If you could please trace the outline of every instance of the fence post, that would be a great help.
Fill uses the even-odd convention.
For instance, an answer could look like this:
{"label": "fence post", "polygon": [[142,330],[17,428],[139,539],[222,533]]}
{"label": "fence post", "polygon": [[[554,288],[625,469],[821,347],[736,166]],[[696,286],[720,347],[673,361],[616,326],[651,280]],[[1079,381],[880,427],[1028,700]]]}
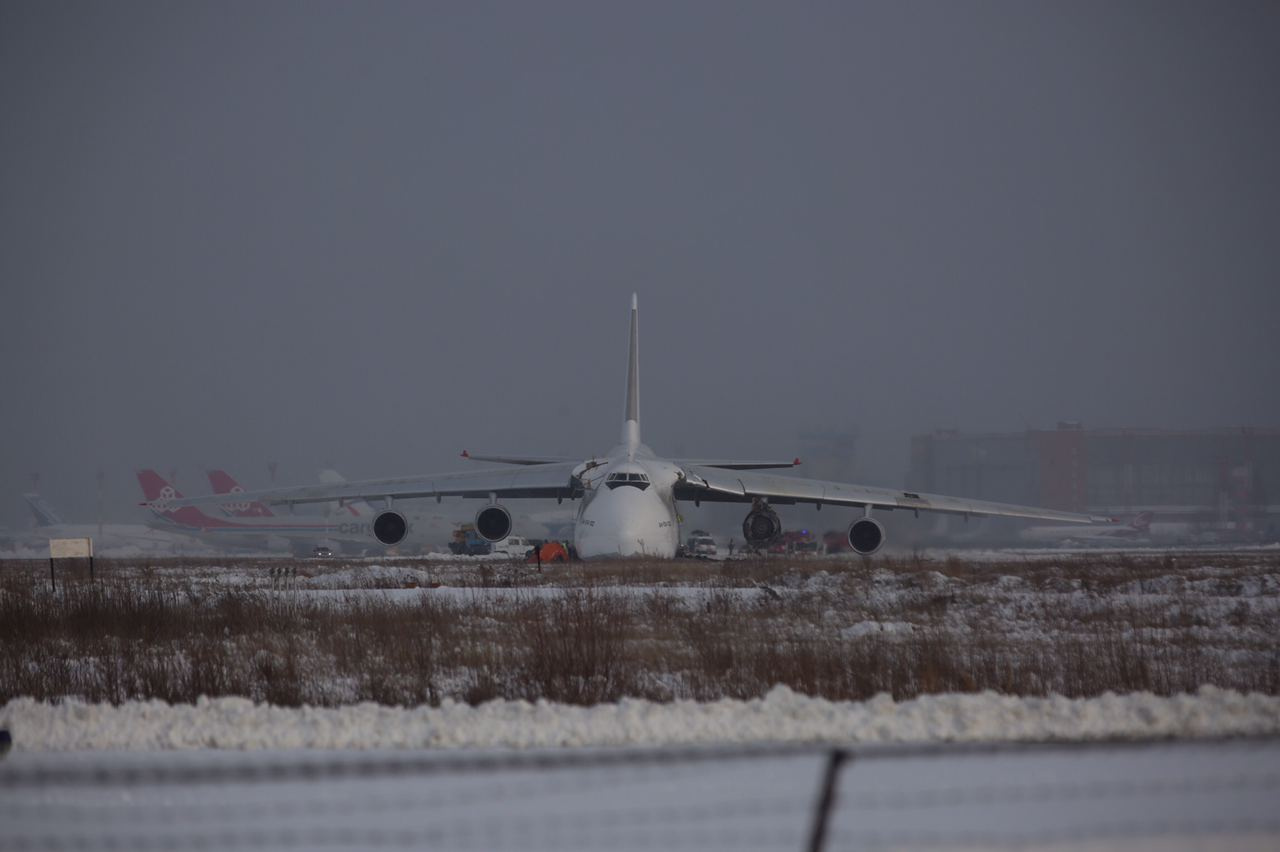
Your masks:
{"label": "fence post", "polygon": [[826,764],[822,788],[815,806],[807,849],[811,852],[823,852],[830,813],[834,801],[836,784],[841,767],[851,757],[845,749],[836,748],[830,752]]}

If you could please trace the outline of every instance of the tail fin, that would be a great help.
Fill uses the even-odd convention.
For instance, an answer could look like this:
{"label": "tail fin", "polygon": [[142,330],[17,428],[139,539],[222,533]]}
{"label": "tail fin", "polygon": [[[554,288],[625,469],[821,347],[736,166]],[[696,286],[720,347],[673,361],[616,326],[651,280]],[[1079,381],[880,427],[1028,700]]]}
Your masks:
{"label": "tail fin", "polygon": [[182,525],[203,528],[226,525],[227,522],[211,517],[196,507],[190,506],[175,508],[170,504],[175,500],[182,499],[183,495],[165,479],[152,469],[137,470],[137,477],[146,501],[143,505],[150,509],[157,517],[167,522]]}
{"label": "tail fin", "polygon": [[629,458],[633,458],[636,450],[640,444],[639,402],[638,351],[638,298],[633,292],[630,320],[630,332],[627,385],[622,436],[622,442],[625,447]]}
{"label": "tail fin", "polygon": [[[224,513],[232,517],[271,517],[275,514],[262,502],[242,502],[222,504],[221,508]],[[207,471],[207,477],[215,494],[224,494],[243,493],[244,489],[237,481],[224,470],[219,469]]]}
{"label": "tail fin", "polygon": [[[329,509],[330,513],[346,513],[356,517],[370,517],[377,514],[367,502],[363,500],[341,503],[330,504]],[[319,474],[319,481],[324,484],[335,485],[341,485],[347,482],[346,478],[334,469],[322,469]]]}
{"label": "tail fin", "polygon": [[42,496],[37,493],[28,493],[23,496],[34,516],[37,527],[44,527],[55,526],[63,524],[63,520],[47,503]]}

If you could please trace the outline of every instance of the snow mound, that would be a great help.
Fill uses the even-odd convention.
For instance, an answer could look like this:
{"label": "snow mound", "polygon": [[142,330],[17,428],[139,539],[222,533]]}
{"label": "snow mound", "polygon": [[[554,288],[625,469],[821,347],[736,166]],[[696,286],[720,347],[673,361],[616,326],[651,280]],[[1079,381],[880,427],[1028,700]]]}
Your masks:
{"label": "snow mound", "polygon": [[335,590],[395,586],[429,586],[433,579],[429,572],[419,569],[403,566],[372,564],[354,566],[318,574],[300,581],[299,585],[306,588]]}
{"label": "snow mound", "polygon": [[1280,697],[1203,687],[1196,693],[1163,698],[1145,692],[1084,699],[1014,697],[992,693],[932,695],[897,703],[886,694],[864,702],[836,702],[801,695],[779,685],[761,699],[661,703],[627,699],[614,704],[585,707],[497,700],[476,707],[448,702],[439,707],[399,708],[367,703],[336,708],[282,708],[238,698],[201,699],[196,705],[171,705],[160,701],[130,702],[117,706],[66,701],[55,705],[19,697],[0,709],[0,724],[10,729],[18,750],[223,749],[523,748],[772,742],[871,743],[941,741],[1061,740],[1268,735],[1280,733]]}

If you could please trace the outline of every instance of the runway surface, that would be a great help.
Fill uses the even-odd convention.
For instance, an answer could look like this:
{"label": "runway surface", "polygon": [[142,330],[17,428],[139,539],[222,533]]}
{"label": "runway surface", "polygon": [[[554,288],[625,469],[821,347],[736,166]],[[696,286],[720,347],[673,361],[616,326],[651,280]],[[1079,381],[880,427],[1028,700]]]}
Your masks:
{"label": "runway surface", "polygon": [[[354,849],[387,848],[478,849],[611,849],[806,848],[830,753],[819,748],[508,752],[225,752],[12,753],[0,766],[0,847],[16,849]],[[1202,849],[1271,850],[1280,842],[1280,739],[1134,744],[895,746],[854,750],[838,772],[826,849],[991,848]]]}

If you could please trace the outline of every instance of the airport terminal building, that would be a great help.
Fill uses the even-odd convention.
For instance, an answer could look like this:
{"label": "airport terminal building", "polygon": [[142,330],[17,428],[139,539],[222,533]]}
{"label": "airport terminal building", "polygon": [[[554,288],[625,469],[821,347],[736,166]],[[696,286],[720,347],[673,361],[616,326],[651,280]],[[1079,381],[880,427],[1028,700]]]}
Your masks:
{"label": "airport terminal building", "polygon": [[1117,516],[1149,510],[1160,522],[1181,524],[1189,535],[1225,534],[1246,537],[1275,534],[1280,528],[1280,430],[1249,428],[1178,431],[1151,429],[1087,429],[1077,422],[1062,422],[1053,430],[976,434],[947,430],[912,437],[908,489]]}

